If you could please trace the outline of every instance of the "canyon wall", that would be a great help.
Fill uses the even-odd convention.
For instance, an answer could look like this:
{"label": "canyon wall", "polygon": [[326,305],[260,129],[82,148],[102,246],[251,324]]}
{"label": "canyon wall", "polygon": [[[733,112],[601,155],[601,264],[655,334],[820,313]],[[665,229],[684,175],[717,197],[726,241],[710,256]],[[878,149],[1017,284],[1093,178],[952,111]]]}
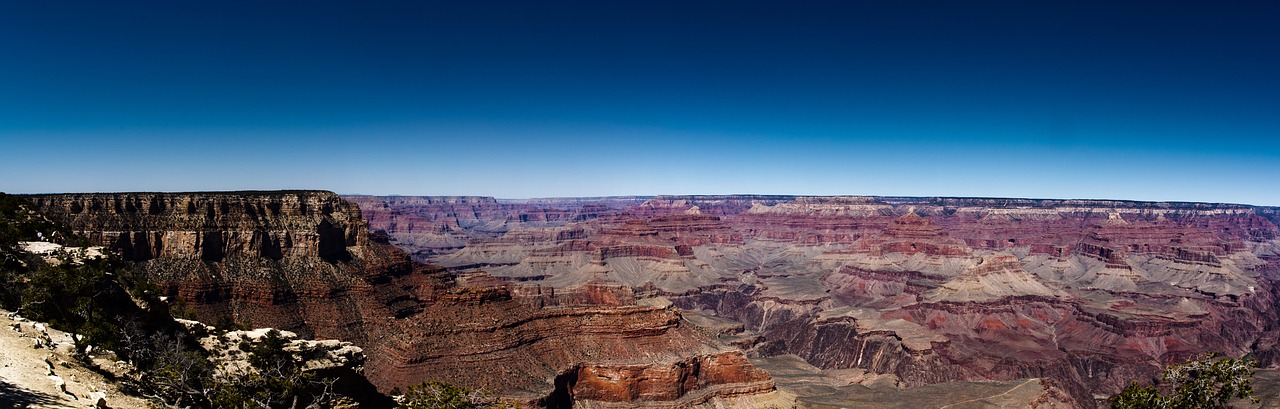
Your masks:
{"label": "canyon wall", "polygon": [[346,201],[358,205],[370,222],[369,229],[388,233],[390,241],[402,247],[417,259],[424,260],[431,256],[450,253],[463,247],[472,239],[493,238],[503,236],[512,230],[526,227],[539,228],[560,226],[572,222],[616,215],[620,208],[642,202],[646,199],[641,197],[547,199],[556,206],[540,206],[539,200],[501,201],[491,197],[467,196],[345,196]]}
{"label": "canyon wall", "polygon": [[[497,391],[497,395],[537,405],[558,407],[595,402],[667,407],[771,395],[774,386],[767,374],[751,366],[738,351],[688,326],[671,303],[635,298],[629,290],[592,285],[561,289],[517,286],[480,274],[455,275],[440,267],[415,263],[406,252],[393,246],[385,229],[371,235],[358,207],[330,192],[293,191],[285,192],[131,193],[28,195],[39,210],[136,264],[137,273],[171,296],[175,312],[211,323],[229,319],[242,324],[275,327],[309,337],[340,339],[358,344],[367,354],[366,376],[383,392],[431,380]],[[471,198],[438,198],[402,205],[475,206],[471,218],[485,224],[502,212],[480,212],[494,201]],[[565,212],[546,212],[539,218],[512,223],[558,227]],[[478,227],[479,236],[494,234]]]}
{"label": "canyon wall", "polygon": [[298,191],[294,192],[147,193],[36,195],[27,197],[42,213],[65,223],[97,245],[104,246],[137,263],[143,275],[176,300],[179,315],[191,315],[207,322],[226,320],[296,332],[305,337],[321,337],[367,343],[370,331],[366,326],[389,317],[410,315],[417,309],[408,292],[389,284],[391,278],[410,275],[416,267],[394,247],[370,242],[366,223],[361,217],[358,208],[330,192]]}
{"label": "canyon wall", "polygon": [[[452,206],[445,213],[511,221],[523,214],[567,214],[554,224],[520,224],[501,234],[466,235],[466,244],[424,258],[458,273],[479,272],[525,287],[568,289],[590,283],[627,287],[639,296],[664,296],[683,309],[738,321],[742,330],[715,335],[755,356],[796,355],[820,369],[858,368],[895,376],[909,386],[963,380],[1047,379],[1071,396],[1077,406],[1091,407],[1130,381],[1158,378],[1161,366],[1206,352],[1257,356],[1263,366],[1277,366],[1278,323],[1276,278],[1280,276],[1280,245],[1276,208],[1229,204],[1075,200],[971,198],[731,196],[658,196],[639,204],[615,203],[585,215],[583,201],[560,205],[549,199],[508,204],[492,213]],[[427,203],[411,209],[376,200],[361,207],[382,206],[402,218],[418,213],[442,214]],[[370,223],[379,224],[379,214],[369,213]],[[393,237],[397,226],[384,224]]]}
{"label": "canyon wall", "polygon": [[287,257],[318,257],[330,261],[351,259],[348,248],[361,248],[367,243],[368,223],[361,218],[358,207],[328,192],[300,191],[290,192],[178,193],[77,194],[57,195],[35,195],[27,197],[43,212],[78,228],[97,244],[112,247],[128,260],[144,261],[156,258],[197,256],[204,261],[218,262],[227,257],[258,257],[277,260]]}

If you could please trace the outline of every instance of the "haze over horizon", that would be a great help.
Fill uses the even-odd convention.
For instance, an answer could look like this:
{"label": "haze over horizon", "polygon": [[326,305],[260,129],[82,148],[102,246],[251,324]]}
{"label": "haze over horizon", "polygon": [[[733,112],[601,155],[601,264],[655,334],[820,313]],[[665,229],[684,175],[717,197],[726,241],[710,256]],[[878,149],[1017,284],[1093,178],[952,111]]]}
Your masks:
{"label": "haze over horizon", "polygon": [[224,2],[210,3],[66,1],[0,3],[0,173],[0,190],[8,193],[321,189],[347,194],[476,195],[512,198],[679,194],[764,194],[995,197],[1218,202],[1280,206],[1280,31],[1278,2],[1077,2],[1048,4],[1005,1],[959,4],[952,2],[571,2],[539,3],[490,1],[444,4],[425,2]]}

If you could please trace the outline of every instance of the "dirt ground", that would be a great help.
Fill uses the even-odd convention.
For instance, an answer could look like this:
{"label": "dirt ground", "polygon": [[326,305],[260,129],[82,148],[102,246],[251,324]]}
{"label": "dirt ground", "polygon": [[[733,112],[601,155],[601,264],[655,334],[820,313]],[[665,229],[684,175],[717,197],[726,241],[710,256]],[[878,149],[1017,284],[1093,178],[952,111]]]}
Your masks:
{"label": "dirt ground", "polygon": [[117,385],[95,372],[84,367],[69,356],[72,349],[70,335],[50,328],[43,324],[23,319],[0,309],[0,408],[90,408],[105,403],[105,407],[125,409],[132,408],[148,408],[146,400],[122,394]]}

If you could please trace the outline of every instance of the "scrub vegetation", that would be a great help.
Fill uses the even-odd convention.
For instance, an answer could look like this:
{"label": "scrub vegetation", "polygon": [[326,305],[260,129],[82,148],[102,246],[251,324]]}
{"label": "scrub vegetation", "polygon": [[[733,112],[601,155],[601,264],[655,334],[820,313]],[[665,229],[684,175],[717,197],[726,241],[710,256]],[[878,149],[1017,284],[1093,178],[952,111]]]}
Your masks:
{"label": "scrub vegetation", "polygon": [[1119,394],[1109,399],[1112,409],[1208,409],[1229,408],[1233,400],[1244,399],[1256,403],[1257,399],[1253,397],[1252,378],[1256,363],[1252,358],[1244,357],[1237,359],[1209,355],[1183,363],[1170,366],[1165,369],[1162,384],[1149,386],[1134,382],[1129,385]]}

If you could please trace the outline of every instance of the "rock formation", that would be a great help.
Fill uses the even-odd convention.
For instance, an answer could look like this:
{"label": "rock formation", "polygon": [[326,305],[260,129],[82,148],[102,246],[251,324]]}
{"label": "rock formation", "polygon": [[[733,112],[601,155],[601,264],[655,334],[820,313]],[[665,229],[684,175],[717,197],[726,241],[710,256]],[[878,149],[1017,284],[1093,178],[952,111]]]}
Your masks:
{"label": "rock formation", "polygon": [[113,369],[119,364],[103,358],[91,358],[100,369],[90,369],[75,357],[74,341],[71,334],[51,328],[44,323],[29,320],[11,312],[0,310],[0,407],[58,407],[67,408],[74,407],[140,409],[151,407],[147,401],[129,394],[116,380],[103,376],[102,368]]}
{"label": "rock formation", "polygon": [[416,311],[411,294],[390,282],[393,277],[410,275],[414,268],[406,257],[392,247],[368,241],[367,224],[360,216],[358,208],[327,192],[240,192],[232,193],[147,193],[36,195],[28,198],[41,212],[68,225],[90,239],[93,244],[104,246],[138,263],[148,279],[177,300],[185,311],[175,311],[175,316],[190,313],[210,323],[227,317],[243,323],[295,332],[303,336],[340,339],[363,343],[369,340],[365,325]]}
{"label": "rock formation", "polygon": [[[549,406],[640,403],[667,406],[770,396],[775,386],[767,374],[753,367],[738,351],[686,324],[675,307],[659,298],[637,298],[631,289],[590,283],[571,288],[517,286],[479,274],[456,275],[438,267],[414,263],[406,253],[389,244],[390,237],[400,237],[400,224],[382,225],[393,232],[370,234],[358,207],[330,192],[297,191],[289,192],[146,193],[38,195],[28,197],[41,212],[138,264],[138,272],[173,298],[179,312],[209,322],[228,319],[258,327],[275,327],[308,338],[335,339],[353,343],[368,355],[365,374],[383,392],[431,380],[494,390],[501,396]],[[543,212],[541,217],[507,220],[504,207],[459,218],[449,209],[447,219],[477,237],[499,235],[528,243],[549,240],[571,241],[585,236],[585,230],[561,229],[540,236],[541,228],[557,229],[580,215],[609,213],[606,209],[581,203],[571,211]],[[486,208],[494,202],[464,197],[403,201],[407,205]],[[600,257],[633,253],[625,247],[601,247],[592,250]],[[508,223],[517,227],[486,229]]]}
{"label": "rock formation", "polygon": [[522,227],[554,227],[577,221],[615,215],[621,206],[642,202],[644,198],[576,198],[552,200],[555,206],[539,206],[537,201],[500,202],[490,197],[443,196],[431,197],[385,196],[345,196],[346,201],[359,205],[370,222],[369,229],[388,233],[391,242],[411,250],[413,257],[423,260],[430,256],[450,253],[466,246],[469,240],[500,237],[514,229]]}
{"label": "rock formation", "polygon": [[[1280,277],[1280,209],[1228,204],[1071,200],[958,198],[743,196],[661,196],[643,201],[484,201],[474,206],[430,204],[431,199],[415,198],[417,206],[404,207],[380,198],[359,203],[365,209],[382,206],[385,213],[366,213],[373,225],[385,226],[389,237],[404,234],[380,218],[392,213],[402,220],[418,214],[451,214],[480,227],[505,222],[507,232],[464,233],[465,244],[423,257],[458,273],[484,272],[517,288],[563,291],[592,283],[624,287],[641,297],[664,296],[680,308],[739,324],[741,331],[706,331],[759,357],[793,354],[824,370],[861,370],[895,376],[905,385],[918,386],[958,381],[1000,381],[1025,386],[1028,379],[1043,379],[1080,406],[1091,407],[1129,381],[1157,376],[1162,366],[1198,353],[1255,354],[1265,366],[1280,365],[1276,278]],[[521,214],[573,214],[550,224]],[[401,241],[409,251],[427,255]]]}
{"label": "rock formation", "polygon": [[176,194],[81,194],[28,196],[44,214],[74,226],[86,233],[92,242],[110,247],[129,260],[144,261],[157,258],[188,257],[195,256],[205,261],[219,262],[228,257],[249,257],[279,260],[288,257],[316,257],[331,261],[351,259],[348,248],[360,248],[365,245],[367,222],[360,218],[358,208],[332,195],[321,192],[238,192],[234,194],[208,193]]}

